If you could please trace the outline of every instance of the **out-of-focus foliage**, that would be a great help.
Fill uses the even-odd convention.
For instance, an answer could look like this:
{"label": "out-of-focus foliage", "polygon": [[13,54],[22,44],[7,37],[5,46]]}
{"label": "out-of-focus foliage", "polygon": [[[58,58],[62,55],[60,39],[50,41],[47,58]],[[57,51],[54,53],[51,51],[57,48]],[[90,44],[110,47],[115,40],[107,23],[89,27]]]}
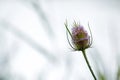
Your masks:
{"label": "out-of-focus foliage", "polygon": [[118,67],[117,73],[116,76],[117,74],[117,79],[115,80],[120,80],[120,67]]}

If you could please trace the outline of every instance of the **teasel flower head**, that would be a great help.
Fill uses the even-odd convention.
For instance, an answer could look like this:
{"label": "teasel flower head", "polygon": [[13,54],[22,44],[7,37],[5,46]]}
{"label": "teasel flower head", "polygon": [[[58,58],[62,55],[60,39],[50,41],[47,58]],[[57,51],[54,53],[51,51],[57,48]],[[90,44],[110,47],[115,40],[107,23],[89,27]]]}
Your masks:
{"label": "teasel flower head", "polygon": [[[83,26],[75,22],[73,23],[73,27],[70,33],[70,30],[68,29],[68,25],[66,21],[65,26],[67,31],[67,33],[69,33],[70,36],[71,36],[71,42],[69,41],[69,39],[68,39],[68,34],[67,34],[67,39],[68,39],[68,41],[71,47],[72,47],[75,51],[82,51],[84,50],[91,47],[92,44],[92,33],[90,37],[87,31],[85,30]],[[89,26],[89,23],[88,23],[88,26],[91,34],[91,31]],[[71,44],[72,43],[72,44]]]}

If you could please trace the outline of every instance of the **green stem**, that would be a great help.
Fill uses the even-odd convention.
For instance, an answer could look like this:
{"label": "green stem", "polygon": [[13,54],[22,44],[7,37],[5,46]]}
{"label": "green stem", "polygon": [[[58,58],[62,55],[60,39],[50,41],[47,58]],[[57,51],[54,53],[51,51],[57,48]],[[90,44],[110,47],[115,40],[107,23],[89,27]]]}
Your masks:
{"label": "green stem", "polygon": [[86,55],[85,50],[82,51],[82,52],[86,62],[89,69],[94,79],[94,80],[98,80],[97,79],[90,65]]}

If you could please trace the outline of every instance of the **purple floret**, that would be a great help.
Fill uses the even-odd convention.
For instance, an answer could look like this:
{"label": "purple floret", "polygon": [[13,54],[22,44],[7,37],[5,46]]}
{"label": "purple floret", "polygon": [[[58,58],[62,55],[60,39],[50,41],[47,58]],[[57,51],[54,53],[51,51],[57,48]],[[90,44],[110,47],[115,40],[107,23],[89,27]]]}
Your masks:
{"label": "purple floret", "polygon": [[81,50],[85,49],[89,47],[90,40],[90,36],[88,34],[86,30],[84,30],[83,26],[79,25],[72,28],[72,41],[74,45],[77,50]]}

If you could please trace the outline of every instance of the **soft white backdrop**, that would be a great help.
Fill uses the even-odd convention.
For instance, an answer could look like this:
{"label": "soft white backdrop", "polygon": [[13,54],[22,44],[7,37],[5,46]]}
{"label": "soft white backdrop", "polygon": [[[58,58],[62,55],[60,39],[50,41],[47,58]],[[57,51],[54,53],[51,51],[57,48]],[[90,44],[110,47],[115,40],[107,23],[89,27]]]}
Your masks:
{"label": "soft white backdrop", "polygon": [[[120,35],[119,37],[120,25],[119,23],[120,19],[120,1],[114,0],[57,0],[1,0],[0,3],[0,59],[1,57],[0,64],[0,75],[10,75],[10,79],[12,75],[12,80],[89,80],[93,80],[93,79],[90,73],[82,55],[81,52],[74,52],[68,44],[66,37],[66,31],[64,26],[64,22],[68,19],[69,29],[71,26],[74,20],[79,22],[88,30],[87,24],[89,20],[93,36],[93,43],[92,48],[87,50],[87,55],[93,69],[97,76],[97,68],[99,69],[108,76],[108,80],[114,80],[118,65],[119,61],[118,62],[120,52],[119,47],[120,49]],[[5,66],[2,65],[5,64]],[[104,66],[104,70],[103,67],[101,67]]]}

